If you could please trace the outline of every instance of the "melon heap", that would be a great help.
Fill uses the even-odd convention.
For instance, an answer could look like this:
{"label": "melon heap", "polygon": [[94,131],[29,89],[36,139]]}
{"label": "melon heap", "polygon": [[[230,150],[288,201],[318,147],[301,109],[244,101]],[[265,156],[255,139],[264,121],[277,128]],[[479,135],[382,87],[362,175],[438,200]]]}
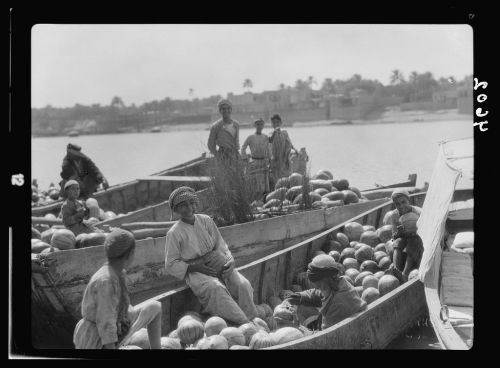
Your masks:
{"label": "melon heap", "polygon": [[392,225],[385,225],[381,227],[376,231],[378,237],[380,240],[380,242],[384,243],[391,239],[392,237]]}
{"label": "melon heap", "polygon": [[360,273],[356,277],[354,281],[354,285],[358,287],[362,287],[362,283],[365,277],[372,275],[373,275],[373,273],[369,271],[364,271]]}
{"label": "melon heap", "polygon": [[46,243],[39,239],[31,239],[31,253],[38,254],[45,250],[46,249],[50,248],[50,245]]}
{"label": "melon heap", "polygon": [[372,260],[374,252],[373,253],[373,248],[368,245],[364,244],[355,252],[355,257],[358,262],[362,263],[367,260]]}
{"label": "melon heap", "polygon": [[361,297],[367,304],[369,304],[376,300],[380,297],[380,294],[377,288],[375,287],[369,287],[365,289],[362,294]]}
{"label": "melon heap", "polygon": [[[241,345],[249,345],[252,337],[255,334],[263,328],[264,327],[260,328],[260,323],[259,321],[259,326],[255,321],[255,318],[253,323],[246,323],[238,327],[238,328],[241,332],[245,338],[245,343]],[[265,322],[261,320],[259,320],[262,321],[265,325]],[[267,328],[267,323],[266,326]]]}
{"label": "melon heap", "polygon": [[216,316],[215,316],[208,318],[205,323],[204,328],[206,336],[209,337],[213,335],[218,335],[223,329],[228,327],[225,321],[225,320],[220,317]]}
{"label": "melon heap", "polygon": [[233,345],[245,345],[246,341],[246,339],[242,331],[235,327],[226,327],[218,334],[224,337],[227,341],[229,348]]}
{"label": "melon heap", "polygon": [[250,349],[252,349],[256,350],[266,348],[274,345],[273,341],[269,333],[266,332],[261,330],[254,334],[251,340],[249,345]]}
{"label": "melon heap", "polygon": [[363,232],[360,237],[360,242],[369,245],[374,248],[375,247],[380,243],[379,239],[375,231],[368,230]]}
{"label": "melon heap", "polygon": [[400,284],[399,280],[395,277],[391,275],[384,275],[379,279],[378,284],[378,289],[380,293],[381,297],[382,296],[388,293],[397,288]]}
{"label": "melon heap", "polygon": [[344,232],[348,237],[350,241],[359,241],[361,236],[364,231],[362,225],[356,222],[351,222],[346,224],[344,228]]}
{"label": "melon heap", "polygon": [[225,350],[229,349],[229,345],[228,342],[224,336],[220,335],[212,335],[212,336],[205,338],[201,339],[197,344],[196,347],[201,350]]}
{"label": "melon heap", "polygon": [[372,288],[378,288],[378,283],[379,279],[373,275],[368,275],[364,277],[361,284],[363,287],[363,289]]}
{"label": "melon heap", "polygon": [[186,345],[189,345],[194,343],[203,337],[204,333],[204,327],[202,323],[198,321],[193,318],[188,318],[179,322],[177,329],[177,333],[181,342]]}
{"label": "melon heap", "polygon": [[178,350],[182,349],[182,347],[179,339],[168,337],[161,337],[161,349],[168,350]]}

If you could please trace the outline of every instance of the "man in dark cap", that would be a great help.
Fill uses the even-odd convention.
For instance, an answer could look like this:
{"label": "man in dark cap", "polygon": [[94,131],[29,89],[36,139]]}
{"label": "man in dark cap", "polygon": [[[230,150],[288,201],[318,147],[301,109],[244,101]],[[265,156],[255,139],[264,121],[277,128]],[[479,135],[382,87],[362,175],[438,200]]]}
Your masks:
{"label": "man in dark cap", "polygon": [[[67,153],[63,160],[61,176],[63,180],[60,183],[62,189],[67,181],[72,179],[78,181],[80,186],[80,194],[79,198],[87,199],[94,193],[99,185],[102,184],[105,190],[109,187],[107,180],[90,158],[81,152],[81,147],[75,144],[69,143],[67,146]],[[61,190],[61,195],[65,198],[64,190]]]}
{"label": "man in dark cap", "polygon": [[289,303],[295,305],[308,305],[320,308],[319,312],[322,318],[321,329],[325,329],[362,310],[366,307],[367,303],[362,300],[352,284],[347,280],[345,276],[340,276],[342,266],[338,263],[330,256],[325,254],[316,256],[308,266],[307,276],[316,288],[292,294],[288,299]]}

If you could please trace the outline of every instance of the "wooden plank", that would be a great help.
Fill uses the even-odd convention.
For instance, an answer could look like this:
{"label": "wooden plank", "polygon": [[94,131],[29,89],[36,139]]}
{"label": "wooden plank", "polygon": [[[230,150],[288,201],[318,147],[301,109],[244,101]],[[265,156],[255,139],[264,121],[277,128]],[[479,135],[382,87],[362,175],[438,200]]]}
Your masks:
{"label": "wooden plank", "polygon": [[207,183],[211,181],[211,178],[207,176],[149,176],[147,177],[143,177],[136,179],[139,181],[144,181],[148,182],[161,181],[180,182],[184,182],[188,183],[189,182],[198,183],[200,182]]}
{"label": "wooden plank", "polygon": [[264,303],[263,302],[263,287],[264,281],[266,274],[266,262],[263,262],[261,265],[260,273],[258,281],[258,289],[257,293],[258,297],[258,304]]}

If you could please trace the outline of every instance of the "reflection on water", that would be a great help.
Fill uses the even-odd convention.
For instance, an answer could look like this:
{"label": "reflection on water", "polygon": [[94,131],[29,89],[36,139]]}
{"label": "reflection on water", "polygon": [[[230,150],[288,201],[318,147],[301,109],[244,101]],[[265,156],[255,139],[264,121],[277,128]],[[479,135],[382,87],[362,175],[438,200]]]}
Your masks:
{"label": "reflection on water", "polygon": [[440,345],[429,318],[430,317],[426,316],[419,320],[405,331],[388,345],[385,349],[393,349],[397,350],[402,349],[434,349],[438,350],[442,349]]}
{"label": "reflection on water", "polygon": [[[314,173],[321,169],[329,169],[336,178],[347,178],[352,185],[361,189],[375,186],[374,183],[387,184],[404,181],[410,173],[418,173],[418,185],[423,185],[424,181],[430,178],[437,152],[439,141],[473,136],[473,124],[466,120],[396,124],[355,125],[296,127],[287,128],[295,148],[305,147],[310,157],[311,172]],[[181,131],[157,133],[142,133],[69,137],[32,138],[32,177],[37,178],[40,188],[47,188],[50,182],[59,183],[62,160],[65,154],[65,148],[68,142],[76,143],[82,146],[82,151],[91,157],[112,185],[128,181],[157,172],[197,157],[205,150],[209,132],[205,129],[194,131]],[[240,132],[240,144],[254,131],[243,128]],[[263,133],[270,133],[270,126],[266,125]]]}

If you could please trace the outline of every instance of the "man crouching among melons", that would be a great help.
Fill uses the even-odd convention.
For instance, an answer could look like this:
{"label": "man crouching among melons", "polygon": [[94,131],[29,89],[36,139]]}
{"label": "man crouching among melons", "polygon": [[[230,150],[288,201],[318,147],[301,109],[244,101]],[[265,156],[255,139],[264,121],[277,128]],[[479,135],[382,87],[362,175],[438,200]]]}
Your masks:
{"label": "man crouching among melons", "polygon": [[181,217],[168,232],[166,238],[166,255],[165,266],[168,273],[177,278],[185,281],[199,300],[206,313],[220,317],[237,325],[247,323],[257,317],[257,310],[253,300],[253,288],[247,279],[234,269],[235,262],[229,250],[216,225],[209,216],[202,214],[195,214],[197,198],[195,191],[189,187],[180,187],[173,191],[169,198],[169,204],[173,211]]}

